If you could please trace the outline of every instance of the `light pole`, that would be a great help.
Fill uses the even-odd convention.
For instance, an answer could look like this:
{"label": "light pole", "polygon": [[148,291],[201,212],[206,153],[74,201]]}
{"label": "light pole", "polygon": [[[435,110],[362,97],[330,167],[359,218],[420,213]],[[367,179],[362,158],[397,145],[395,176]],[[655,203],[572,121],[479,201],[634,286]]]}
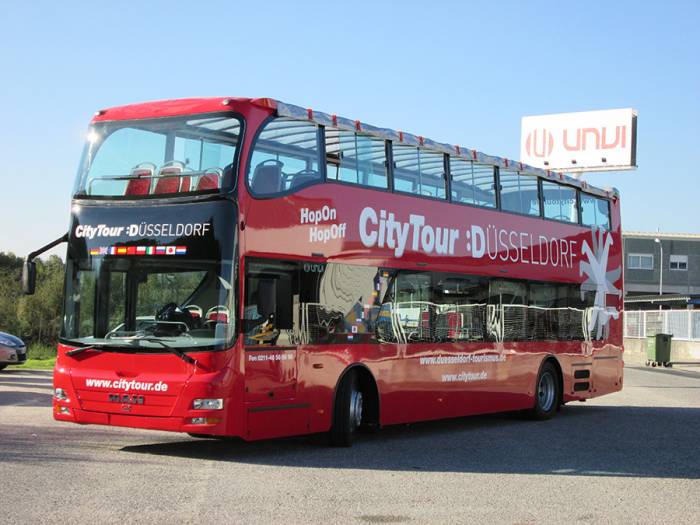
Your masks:
{"label": "light pole", "polygon": [[[659,289],[659,293],[660,299],[662,295],[663,273],[663,246],[660,238],[654,238],[654,242],[659,244],[660,250],[660,262]],[[659,310],[663,309],[661,303],[659,303]]]}

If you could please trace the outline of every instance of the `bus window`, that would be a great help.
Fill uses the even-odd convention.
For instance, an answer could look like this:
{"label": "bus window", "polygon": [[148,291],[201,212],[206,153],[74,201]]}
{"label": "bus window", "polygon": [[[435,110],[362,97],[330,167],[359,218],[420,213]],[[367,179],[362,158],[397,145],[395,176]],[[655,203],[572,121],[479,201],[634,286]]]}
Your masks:
{"label": "bus window", "polygon": [[445,156],[441,153],[430,152],[416,147],[398,144],[393,144],[394,174],[394,186],[396,190],[425,196],[446,199],[445,178]]}
{"label": "bus window", "polygon": [[434,291],[437,312],[436,319],[436,340],[441,341],[455,342],[462,341],[481,341],[485,339],[488,292],[488,282],[487,278],[450,274],[437,274]]}
{"label": "bus window", "polygon": [[431,301],[431,274],[426,272],[399,272],[394,285],[394,315],[398,322],[399,329],[401,333],[399,340],[405,342],[428,342],[434,340],[435,317],[436,313],[435,306]]}
{"label": "bus window", "polygon": [[499,171],[501,206],[502,210],[528,215],[539,216],[540,214],[538,191],[536,177],[522,175],[518,172],[513,170],[501,169]]}
{"label": "bus window", "polygon": [[475,204],[486,207],[495,208],[496,202],[495,168],[491,165],[480,164],[474,163],[473,170],[475,197]]}
{"label": "bus window", "polygon": [[561,185],[553,182],[543,181],[542,186],[544,209],[544,217],[552,219],[575,223],[578,222],[578,217],[576,199],[576,189]]}
{"label": "bus window", "polygon": [[80,195],[127,198],[217,190],[232,183],[233,165],[241,129],[241,120],[226,116],[209,116],[195,119],[173,118],[135,121],[128,124],[113,122],[96,123],[92,126],[77,183],[76,193]]}
{"label": "bus window", "polygon": [[246,337],[246,345],[286,345],[291,343],[291,333],[295,316],[295,304],[298,304],[298,263],[266,260],[266,261],[249,261],[247,269],[246,288],[242,328]]}
{"label": "bus window", "polygon": [[608,200],[592,196],[592,195],[581,192],[580,196],[581,200],[581,204],[582,224],[589,226],[598,226],[606,229],[610,229],[610,217],[609,204]]}
{"label": "bus window", "polygon": [[251,191],[255,196],[275,195],[294,191],[302,187],[322,181],[322,176],[319,168],[320,150],[320,132],[315,124],[284,118],[278,118],[267,123],[256,140],[248,172],[248,184]]}
{"label": "bus window", "polygon": [[388,339],[392,331],[391,303],[382,314],[382,308],[392,277],[392,273],[375,267],[332,263],[300,262],[260,259],[252,259],[247,264],[247,271],[243,328],[247,345],[260,344],[273,345],[359,343],[375,342],[380,323]]}
{"label": "bus window", "polygon": [[388,188],[385,141],[347,131],[339,130],[332,128],[325,129],[327,179],[384,189]]}
{"label": "bus window", "polygon": [[559,310],[557,309],[558,303],[558,288],[556,284],[552,283],[530,283],[529,289],[528,320],[529,332],[526,337],[530,340],[552,340],[558,338],[558,334]]}
{"label": "bus window", "polygon": [[458,202],[493,208],[496,204],[494,171],[494,167],[489,165],[476,164],[471,161],[458,157],[451,156],[450,161],[451,189],[453,202]]}
{"label": "bus window", "polygon": [[492,279],[489,285],[489,305],[495,306],[492,310],[494,319],[490,319],[490,324],[498,325],[498,335],[493,334],[493,326],[489,326],[492,337],[501,338],[508,341],[529,339],[527,312],[527,284],[523,282],[498,279]]}

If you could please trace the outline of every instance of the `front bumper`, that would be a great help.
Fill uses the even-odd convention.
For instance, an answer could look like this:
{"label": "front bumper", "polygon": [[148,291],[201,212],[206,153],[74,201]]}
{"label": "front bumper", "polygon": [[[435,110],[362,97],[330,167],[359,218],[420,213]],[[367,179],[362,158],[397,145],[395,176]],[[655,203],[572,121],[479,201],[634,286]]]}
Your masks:
{"label": "front bumper", "polygon": [[[190,423],[193,416],[183,417],[162,417],[122,414],[88,411],[72,407],[68,404],[54,400],[54,419],[81,424],[92,424],[116,426],[155,430],[216,435],[229,435],[230,429],[227,433],[225,414],[220,412],[215,413],[207,411],[196,414],[196,417],[204,417],[217,420],[217,423],[197,424]],[[68,409],[68,413],[62,412],[61,408]]]}
{"label": "front bumper", "polygon": [[0,345],[0,364],[21,364],[27,361],[27,354],[26,347],[12,347]]}

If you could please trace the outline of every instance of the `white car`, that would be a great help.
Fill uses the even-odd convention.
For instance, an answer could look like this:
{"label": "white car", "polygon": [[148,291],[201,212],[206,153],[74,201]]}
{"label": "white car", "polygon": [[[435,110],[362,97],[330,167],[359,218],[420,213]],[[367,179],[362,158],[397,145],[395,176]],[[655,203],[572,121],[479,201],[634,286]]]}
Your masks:
{"label": "white car", "polygon": [[21,339],[8,333],[0,332],[0,371],[10,364],[21,364],[26,361],[27,357],[26,345]]}

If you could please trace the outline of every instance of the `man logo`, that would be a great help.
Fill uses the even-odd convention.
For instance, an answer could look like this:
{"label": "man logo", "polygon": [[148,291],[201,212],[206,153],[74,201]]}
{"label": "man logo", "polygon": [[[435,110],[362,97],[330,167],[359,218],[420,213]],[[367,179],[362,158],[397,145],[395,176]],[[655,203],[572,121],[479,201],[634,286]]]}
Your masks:
{"label": "man logo", "polygon": [[109,402],[120,403],[124,405],[134,405],[132,404],[140,405],[144,405],[144,396],[139,395],[119,394],[109,394],[108,397]]}
{"label": "man logo", "polygon": [[545,128],[535,129],[527,135],[525,146],[526,151],[529,156],[543,158],[548,157],[551,155],[554,145],[554,138],[552,133]]}

